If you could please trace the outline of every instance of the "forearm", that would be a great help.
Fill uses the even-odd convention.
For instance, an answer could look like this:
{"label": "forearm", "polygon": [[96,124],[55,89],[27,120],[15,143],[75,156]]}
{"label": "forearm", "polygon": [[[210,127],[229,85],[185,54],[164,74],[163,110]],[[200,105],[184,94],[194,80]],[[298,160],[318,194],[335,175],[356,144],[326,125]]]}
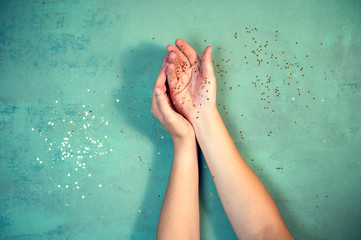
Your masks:
{"label": "forearm", "polygon": [[157,239],[199,239],[199,213],[198,190],[198,173],[197,150],[196,141],[194,137],[192,140],[180,143],[175,141],[174,148],[174,154],[173,163],[170,175],[167,189],[159,219],[157,235]]}
{"label": "forearm", "polygon": [[268,232],[266,235],[271,237],[273,232],[277,234],[279,239],[288,239],[290,236],[283,222],[276,206],[271,197],[262,183],[242,158],[232,140],[218,112],[215,107],[214,111],[208,111],[199,117],[199,121],[193,124],[199,144],[204,155],[212,175],[223,206],[228,217],[239,239],[254,239],[256,235]]}

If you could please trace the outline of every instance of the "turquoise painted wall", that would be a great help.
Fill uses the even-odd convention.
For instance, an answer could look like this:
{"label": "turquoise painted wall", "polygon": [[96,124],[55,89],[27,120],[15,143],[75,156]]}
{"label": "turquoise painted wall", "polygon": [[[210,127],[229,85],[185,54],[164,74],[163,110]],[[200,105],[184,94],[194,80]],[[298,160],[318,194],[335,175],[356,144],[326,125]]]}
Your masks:
{"label": "turquoise painted wall", "polygon": [[[207,45],[213,45],[213,56],[218,85],[218,108],[241,154],[269,190],[292,234],[298,239],[361,239],[361,151],[360,147],[361,55],[361,1],[238,1],[119,1],[17,0],[0,2],[0,192],[0,239],[154,239],[158,218],[170,171],[173,151],[170,137],[150,113],[151,93],[167,44],[173,44],[177,38],[184,38],[200,54]],[[202,239],[236,239],[223,210],[204,159],[200,159],[201,231]]]}

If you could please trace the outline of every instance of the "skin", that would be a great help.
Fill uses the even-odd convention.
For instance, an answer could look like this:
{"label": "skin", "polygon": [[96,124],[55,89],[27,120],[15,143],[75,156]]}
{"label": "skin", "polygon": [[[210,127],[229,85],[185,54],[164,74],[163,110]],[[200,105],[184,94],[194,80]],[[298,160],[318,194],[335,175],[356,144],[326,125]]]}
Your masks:
{"label": "skin", "polygon": [[176,43],[179,49],[171,45],[166,46],[169,53],[169,60],[168,58],[169,65],[167,71],[167,79],[169,86],[171,98],[176,109],[193,124],[200,116],[201,109],[208,109],[216,104],[215,91],[216,93],[216,83],[212,65],[211,58],[211,52],[212,48],[210,46],[206,48],[201,59],[198,56],[190,46],[185,42],[181,40],[177,40]]}
{"label": "skin", "polygon": [[198,191],[198,174],[197,151],[197,147],[194,130],[192,126],[184,117],[177,113],[169,97],[166,93],[166,73],[168,65],[168,57],[166,54],[160,72],[154,86],[152,100],[151,112],[165,128],[170,135],[174,145],[174,153],[173,162],[166,193],[164,198],[159,220],[157,234],[157,239],[161,240],[164,239],[199,239],[199,214]]}
{"label": "skin", "polygon": [[[167,77],[171,98],[175,107],[192,125],[195,131],[196,138],[204,155],[213,178],[222,204],[238,239],[293,239],[282,219],[278,210],[268,191],[259,179],[253,172],[241,156],[233,142],[221,118],[216,106],[216,82],[211,57],[211,46],[207,47],[200,60],[197,54],[185,41],[178,39],[175,46],[170,45],[166,47],[169,54],[167,72]],[[184,192],[181,197],[185,197],[188,193]]]}

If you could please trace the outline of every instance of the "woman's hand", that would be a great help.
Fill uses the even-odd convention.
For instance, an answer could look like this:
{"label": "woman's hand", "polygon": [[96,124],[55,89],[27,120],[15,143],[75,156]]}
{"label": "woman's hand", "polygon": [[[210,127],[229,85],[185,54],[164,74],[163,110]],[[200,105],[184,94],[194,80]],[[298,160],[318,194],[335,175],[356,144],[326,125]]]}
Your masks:
{"label": "woman's hand", "polygon": [[214,73],[211,56],[211,46],[209,46],[205,49],[201,60],[195,51],[184,41],[180,39],[176,39],[176,47],[172,45],[167,45],[167,50],[170,54],[168,60],[169,65],[167,71],[167,79],[169,87],[171,99],[176,109],[194,125],[200,117],[210,111],[217,111],[216,104],[216,79]]}
{"label": "woman's hand", "polygon": [[216,80],[214,74],[211,57],[211,47],[206,47],[201,60],[190,46],[179,38],[176,42],[177,48],[171,45],[166,48],[169,54],[167,75],[171,98],[177,110],[191,122],[195,130],[198,143],[201,149],[213,178],[220,200],[238,238],[243,239],[293,239],[284,223],[276,206],[266,188],[243,159],[229,134],[216,107]]}
{"label": "woman's hand", "polygon": [[184,141],[188,140],[190,138],[194,139],[195,137],[194,131],[192,126],[184,117],[177,113],[173,105],[167,92],[166,81],[166,74],[168,66],[168,54],[164,58],[159,74],[154,86],[152,100],[151,112],[159,121],[165,128],[169,134],[170,134],[174,144]]}
{"label": "woman's hand", "polygon": [[166,73],[168,65],[168,55],[165,55],[159,75],[155,83],[153,92],[151,112],[156,117],[169,133],[172,138],[174,146],[174,157],[168,184],[161,211],[158,224],[157,235],[157,240],[170,239],[199,239],[199,221],[198,172],[197,147],[194,130],[190,123],[176,111],[167,93],[166,80]]}

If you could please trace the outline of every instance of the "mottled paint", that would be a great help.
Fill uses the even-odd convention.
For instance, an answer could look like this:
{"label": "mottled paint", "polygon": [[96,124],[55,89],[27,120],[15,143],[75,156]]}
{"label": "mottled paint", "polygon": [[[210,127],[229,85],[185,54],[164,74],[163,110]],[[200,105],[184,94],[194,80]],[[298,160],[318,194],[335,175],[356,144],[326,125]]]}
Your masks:
{"label": "mottled paint", "polygon": [[[158,73],[167,44],[174,44],[175,38],[183,38],[201,54],[206,45],[212,45],[218,88],[217,100],[219,110],[240,152],[271,193],[288,227],[296,239],[360,239],[361,199],[360,100],[361,24],[360,1],[238,1],[120,1],[18,0],[0,2],[0,239],[154,239],[160,210],[170,171],[173,151],[170,137],[150,113],[152,86]],[[201,156],[200,163],[201,239],[236,239],[222,207],[205,161]],[[296,61],[300,66],[290,76],[285,68],[279,69],[276,62],[267,60],[263,52]],[[257,57],[251,51],[266,40],[270,42]],[[272,88],[268,95],[266,84]],[[247,34],[252,27],[258,30]],[[270,75],[273,82],[266,83]],[[265,60],[258,66],[260,58]]]}

